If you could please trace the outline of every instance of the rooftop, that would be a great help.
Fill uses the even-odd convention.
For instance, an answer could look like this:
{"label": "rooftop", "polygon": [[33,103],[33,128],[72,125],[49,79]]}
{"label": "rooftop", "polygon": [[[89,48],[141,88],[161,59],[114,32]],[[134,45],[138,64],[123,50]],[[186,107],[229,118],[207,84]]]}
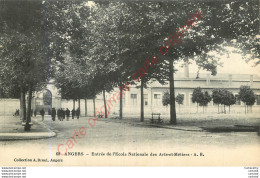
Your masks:
{"label": "rooftop", "polygon": [[[258,75],[242,74],[230,74],[220,73],[215,76],[205,73],[200,73],[198,79],[196,73],[191,73],[189,74],[189,78],[185,77],[184,78],[184,73],[176,73],[174,77],[175,83],[175,87],[186,88],[202,87],[207,88],[238,88],[242,85],[249,85],[251,76],[253,76],[253,81],[254,83],[251,88],[260,89],[260,78]],[[148,85],[149,87],[158,88],[162,87],[165,88],[169,87],[169,83],[164,85],[160,84],[158,81],[154,80]],[[232,83],[231,85],[229,81],[231,77]],[[209,79],[209,82],[207,82],[207,79]]]}

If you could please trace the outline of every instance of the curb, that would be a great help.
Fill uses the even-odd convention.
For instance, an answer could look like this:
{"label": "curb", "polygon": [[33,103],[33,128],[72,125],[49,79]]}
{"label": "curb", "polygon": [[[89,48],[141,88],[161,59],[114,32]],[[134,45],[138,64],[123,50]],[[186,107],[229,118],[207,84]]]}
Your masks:
{"label": "curb", "polygon": [[0,141],[6,141],[23,140],[30,140],[41,139],[55,137],[57,134],[49,129],[46,125],[42,123],[37,121],[38,120],[34,120],[34,122],[35,122],[43,127],[48,130],[50,131],[46,132],[30,132],[12,133],[0,133]]}
{"label": "curb", "polygon": [[5,141],[9,140],[7,141],[16,140],[30,140],[37,139],[48,138],[56,136],[56,133],[52,131],[48,132],[38,132],[22,133],[0,133],[0,141]]}
{"label": "curb", "polygon": [[198,129],[186,129],[178,127],[174,127],[161,125],[152,124],[148,124],[146,125],[160,128],[172,129],[175,130],[190,131],[195,132],[193,131],[198,132],[203,132],[204,130],[198,127]]}
{"label": "curb", "polygon": [[108,122],[123,123],[137,125],[141,125],[155,127],[169,129],[178,130],[185,131],[198,132],[202,132],[205,131],[201,128],[199,127],[195,127],[198,129],[188,129],[177,127],[170,126],[164,125],[150,124],[146,123],[142,123],[128,122],[123,121],[123,122],[118,120],[114,121],[103,120],[99,120],[102,121]]}

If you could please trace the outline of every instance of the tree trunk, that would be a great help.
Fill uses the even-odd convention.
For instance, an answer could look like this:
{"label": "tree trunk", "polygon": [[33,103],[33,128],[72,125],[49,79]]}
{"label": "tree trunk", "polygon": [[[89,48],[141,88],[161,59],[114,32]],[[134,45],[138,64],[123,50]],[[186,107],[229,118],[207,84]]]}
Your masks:
{"label": "tree trunk", "polygon": [[218,105],[218,114],[219,112],[219,103]]}
{"label": "tree trunk", "polygon": [[174,76],[173,65],[173,61],[171,58],[169,62],[169,68],[170,66],[169,71],[170,71],[169,73],[170,77],[169,75],[170,83],[170,124],[177,124],[176,113],[175,100],[174,85]]}
{"label": "tree trunk", "polygon": [[96,107],[95,106],[95,97],[94,95],[93,102],[93,107],[94,111],[93,112],[93,116],[95,116]]}
{"label": "tree trunk", "polygon": [[20,113],[20,119],[23,120],[23,105],[24,93],[22,87],[20,90],[20,110],[19,115]]}
{"label": "tree trunk", "polygon": [[75,111],[75,99],[73,99],[73,108]]}
{"label": "tree trunk", "polygon": [[26,122],[26,103],[25,92],[23,89],[22,102],[22,107],[23,107],[22,111],[23,119],[22,117],[23,122]]}
{"label": "tree trunk", "polygon": [[87,117],[87,98],[85,98],[85,117]]}
{"label": "tree trunk", "polygon": [[[123,95],[122,95],[122,98],[121,96],[120,99],[120,104],[119,108],[120,106],[119,111],[119,119],[122,120],[123,118],[123,101],[122,103],[123,99],[123,97],[122,99]],[[121,92],[122,93],[120,86],[119,89]],[[120,85],[120,84],[119,83],[119,85]]]}
{"label": "tree trunk", "polygon": [[141,89],[140,87],[141,93],[141,101],[140,116],[140,121],[143,122],[144,122],[144,104],[143,89],[143,81],[141,78]]}
{"label": "tree trunk", "polygon": [[226,115],[225,104],[224,106],[224,112]]}
{"label": "tree trunk", "polygon": [[[79,98],[78,100],[78,108],[81,114],[80,100]],[[79,113],[79,115],[80,115],[80,114]]]}
{"label": "tree trunk", "polygon": [[28,103],[27,108],[26,123],[24,130],[25,128],[25,131],[30,131],[31,125],[30,126],[31,120],[31,108],[32,94],[32,88],[33,87],[29,86],[28,95],[28,101],[27,101]]}
{"label": "tree trunk", "polygon": [[103,97],[105,110],[105,118],[109,117],[108,116],[107,112],[108,113],[107,111],[106,100],[105,94],[105,90],[103,90]]}

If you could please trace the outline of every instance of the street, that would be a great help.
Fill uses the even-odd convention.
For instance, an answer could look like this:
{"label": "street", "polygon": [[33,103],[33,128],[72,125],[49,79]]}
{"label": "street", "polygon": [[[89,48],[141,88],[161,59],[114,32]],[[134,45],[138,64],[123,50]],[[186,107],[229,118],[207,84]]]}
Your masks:
{"label": "street", "polygon": [[[62,121],[56,120],[54,123],[50,118],[46,117],[42,124],[54,131],[57,135],[48,139],[27,140],[13,141],[1,141],[0,144],[1,150],[11,150],[15,148],[22,148],[22,150],[29,150],[34,147],[34,151],[41,152],[55,158],[64,158],[64,156],[57,156],[55,155],[60,144],[64,144],[59,147],[61,153],[70,152],[85,152],[83,153],[91,157],[92,152],[97,153],[112,151],[110,152],[138,152],[169,153],[176,153],[192,154],[195,152],[206,154],[211,156],[216,154],[227,155],[231,153],[244,154],[239,157],[247,156],[245,150],[259,150],[260,142],[259,136],[254,132],[240,132],[214,133],[195,131],[187,131],[154,127],[140,124],[135,122],[129,123],[120,122],[110,119],[97,121],[95,127],[89,127],[87,117],[81,117],[78,121],[77,119],[66,121],[67,120]],[[79,131],[83,126],[86,130],[86,135],[81,135]],[[36,117],[37,122],[42,122],[40,117]],[[35,154],[31,151],[29,151],[28,155]],[[255,153],[259,155],[259,151]],[[77,135],[74,135],[76,131]],[[221,162],[217,164],[222,164]]]}

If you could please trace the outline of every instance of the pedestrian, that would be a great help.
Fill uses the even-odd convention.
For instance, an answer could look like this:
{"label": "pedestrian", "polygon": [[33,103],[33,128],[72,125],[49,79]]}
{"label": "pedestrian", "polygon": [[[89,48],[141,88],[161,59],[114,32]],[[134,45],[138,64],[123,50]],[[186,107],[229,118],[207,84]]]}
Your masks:
{"label": "pedestrian", "polygon": [[72,115],[72,119],[74,119],[75,113],[75,109],[72,109],[71,113]]}
{"label": "pedestrian", "polygon": [[56,112],[55,108],[52,108],[51,114],[53,122],[54,120],[55,122],[56,116]]}
{"label": "pedestrian", "polygon": [[14,116],[19,116],[19,110],[17,108],[15,112],[13,115]]}
{"label": "pedestrian", "polygon": [[69,121],[70,111],[67,107],[66,109],[66,115],[67,121]]}
{"label": "pedestrian", "polygon": [[51,109],[48,109],[48,115],[51,115]]}
{"label": "pedestrian", "polygon": [[59,113],[60,111],[60,121],[62,121],[62,116],[63,118],[62,113],[62,109],[61,107]]}
{"label": "pedestrian", "polygon": [[61,122],[60,109],[58,109],[57,112],[58,120],[60,120]]}
{"label": "pedestrian", "polygon": [[80,110],[79,107],[76,111],[76,114],[78,120],[80,115]]}
{"label": "pedestrian", "polygon": [[61,120],[63,121],[65,117],[65,111],[61,108],[60,112],[61,114]]}
{"label": "pedestrian", "polygon": [[34,111],[34,117],[36,117],[37,113],[36,108]]}
{"label": "pedestrian", "polygon": [[45,112],[44,109],[42,109],[40,110],[40,114],[42,117],[42,122],[44,120],[44,116]]}
{"label": "pedestrian", "polygon": [[33,109],[31,109],[31,118],[33,115]]}

